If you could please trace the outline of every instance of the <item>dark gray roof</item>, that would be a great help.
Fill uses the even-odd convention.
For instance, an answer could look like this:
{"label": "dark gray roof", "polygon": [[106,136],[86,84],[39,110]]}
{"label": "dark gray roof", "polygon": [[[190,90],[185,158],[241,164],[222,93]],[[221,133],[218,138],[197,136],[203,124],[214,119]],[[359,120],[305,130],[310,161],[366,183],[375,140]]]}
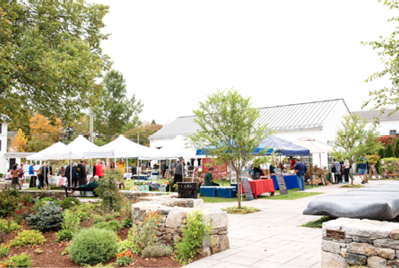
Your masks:
{"label": "dark gray roof", "polygon": [[388,115],[396,109],[386,109],[384,113],[382,115],[379,110],[375,110],[361,111],[352,112],[352,114],[357,114],[359,118],[366,119],[369,121],[374,121],[374,118],[379,118],[380,121],[393,120],[399,120],[399,111],[394,112],[392,115]]}
{"label": "dark gray roof", "polygon": [[[336,105],[338,102],[342,101],[346,105],[343,99],[333,99],[335,100],[330,100],[304,103],[285,105],[259,108],[261,115],[257,121],[262,125],[269,123],[269,127],[275,130],[293,130],[300,129],[321,128],[326,118]],[[199,127],[194,121],[195,116],[187,116],[183,117],[179,117],[163,128],[154,134],[150,136],[150,139],[169,138],[173,138],[177,135],[187,136],[197,131]]]}

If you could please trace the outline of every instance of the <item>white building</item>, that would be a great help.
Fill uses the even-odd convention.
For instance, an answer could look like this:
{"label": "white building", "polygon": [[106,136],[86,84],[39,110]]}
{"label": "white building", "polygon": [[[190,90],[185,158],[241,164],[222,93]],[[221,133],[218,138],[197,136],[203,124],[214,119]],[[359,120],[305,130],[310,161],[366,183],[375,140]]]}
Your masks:
{"label": "white building", "polygon": [[7,128],[8,124],[5,122],[1,123],[0,124],[0,173],[1,173],[5,174],[7,171],[7,161],[5,155],[7,152]]}
{"label": "white building", "polygon": [[[261,116],[257,121],[262,125],[269,123],[269,127],[277,131],[276,136],[289,141],[293,141],[303,137],[308,137],[330,145],[334,144],[336,133],[340,126],[344,115],[346,115],[350,112],[344,100],[342,99],[329,100],[312,102],[259,108]],[[197,131],[199,127],[193,120],[195,116],[179,117],[169,124],[154,134],[150,136],[150,147],[158,149],[168,144],[178,135],[182,135],[186,137],[191,134]],[[322,166],[326,166],[328,162],[328,155],[322,155]],[[319,159],[319,155],[313,157],[314,163],[320,166]]]}
{"label": "white building", "polygon": [[370,128],[374,122],[374,118],[379,118],[379,123],[376,130],[381,134],[379,135],[394,135],[399,134],[399,111],[397,111],[391,115],[389,116],[390,113],[394,111],[394,109],[388,109],[383,113],[385,114],[380,114],[380,111],[376,110],[366,111],[360,111],[352,112],[352,114],[356,114],[362,119],[367,119],[369,123],[367,124]]}

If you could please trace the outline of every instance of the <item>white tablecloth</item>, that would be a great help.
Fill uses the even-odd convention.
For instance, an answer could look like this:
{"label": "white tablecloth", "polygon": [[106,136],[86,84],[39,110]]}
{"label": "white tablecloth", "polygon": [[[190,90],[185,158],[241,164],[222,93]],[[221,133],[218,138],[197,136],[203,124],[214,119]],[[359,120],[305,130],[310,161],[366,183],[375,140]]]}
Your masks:
{"label": "white tablecloth", "polygon": [[48,179],[50,185],[54,185],[56,186],[63,185],[64,181],[64,178],[60,176],[52,176],[52,177]]}

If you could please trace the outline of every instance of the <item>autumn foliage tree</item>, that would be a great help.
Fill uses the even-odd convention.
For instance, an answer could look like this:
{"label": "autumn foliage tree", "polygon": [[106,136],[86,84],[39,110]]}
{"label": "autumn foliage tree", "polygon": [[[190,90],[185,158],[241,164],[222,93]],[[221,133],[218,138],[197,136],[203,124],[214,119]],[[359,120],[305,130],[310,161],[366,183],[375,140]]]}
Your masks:
{"label": "autumn foliage tree", "polygon": [[162,127],[162,125],[149,123],[144,123],[132,129],[131,129],[124,133],[125,137],[136,142],[139,137],[139,143],[146,146],[149,146],[149,137],[153,134],[160,130]]}
{"label": "autumn foliage tree", "polygon": [[10,147],[12,151],[17,152],[25,152],[26,147],[28,140],[25,136],[24,132],[20,129],[19,129],[17,133],[14,137],[14,140],[12,140],[11,145]]}
{"label": "autumn foliage tree", "polygon": [[44,116],[39,114],[35,114],[30,120],[30,128],[31,130],[30,135],[30,139],[28,143],[28,150],[30,151],[37,152],[42,150],[48,147],[61,139],[61,134],[63,131],[61,120],[58,118],[55,119],[55,123],[53,124]]}

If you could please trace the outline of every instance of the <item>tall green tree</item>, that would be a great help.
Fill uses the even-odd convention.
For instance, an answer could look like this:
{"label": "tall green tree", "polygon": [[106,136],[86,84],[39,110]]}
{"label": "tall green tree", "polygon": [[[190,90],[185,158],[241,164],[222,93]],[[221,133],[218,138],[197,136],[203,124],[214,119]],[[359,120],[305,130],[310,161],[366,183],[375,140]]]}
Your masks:
{"label": "tall green tree", "polygon": [[72,122],[81,112],[82,108],[88,107],[92,97],[100,94],[100,85],[96,84],[96,78],[101,77],[101,72],[109,68],[111,63],[108,56],[103,55],[100,45],[101,41],[107,39],[107,35],[101,31],[105,26],[102,20],[110,7],[104,5],[81,3],[74,1],[25,1],[21,4],[16,1],[2,1],[0,6],[0,113],[10,116],[21,113],[21,109],[30,109],[35,113],[39,113],[54,122],[56,118],[61,118],[64,123]]}
{"label": "tall green tree", "polygon": [[140,100],[136,100],[135,93],[130,99],[126,97],[127,93],[125,80],[120,72],[112,70],[106,74],[103,84],[103,89],[102,94],[98,97],[96,105],[97,107],[93,109],[95,116],[95,128],[100,134],[110,135],[121,134],[123,127],[128,124],[135,126],[138,120],[138,114],[141,113],[143,105]]}
{"label": "tall green tree", "polygon": [[388,144],[386,150],[385,148],[385,153],[384,153],[386,158],[390,158],[394,157],[394,152],[392,147],[391,144]]}
{"label": "tall green tree", "polygon": [[[348,160],[351,166],[354,163],[359,163],[361,155],[373,154],[383,147],[378,140],[379,133],[376,130],[376,126],[372,126],[372,127],[368,129],[366,128],[367,120],[363,120],[359,118],[356,114],[354,115],[349,114],[343,117],[342,125],[339,129],[336,134],[335,146],[334,150],[331,154],[334,158]],[[354,177],[351,169],[350,177],[351,179],[351,184],[353,184]]]}
{"label": "tall green tree", "polygon": [[378,173],[381,174],[381,167],[380,160],[384,158],[385,154],[384,153],[384,149],[382,148],[378,150],[378,154],[380,157],[380,159],[377,164],[376,167]]}
{"label": "tall green tree", "polygon": [[399,137],[396,141],[394,153],[394,156],[397,158],[399,158]]}
{"label": "tall green tree", "polygon": [[[217,156],[217,163],[227,163],[230,168],[235,171],[238,184],[241,182],[240,175],[242,170],[248,162],[254,160],[256,156],[262,155],[263,152],[257,155],[253,154],[254,149],[266,138],[274,132],[266,125],[263,126],[255,122],[260,116],[260,110],[251,107],[251,98],[247,98],[240,95],[238,91],[232,88],[228,90],[220,91],[214,94],[209,95],[205,102],[200,102],[200,106],[198,110],[193,111],[196,116],[194,120],[199,126],[199,130],[190,136],[191,143],[196,148],[206,148],[206,154],[209,156]],[[238,193],[238,207],[241,208],[241,195]]]}
{"label": "tall green tree", "polygon": [[[384,67],[382,70],[375,73],[365,80],[365,82],[372,82],[373,80],[387,76],[391,82],[391,86],[375,90],[369,93],[370,99],[364,103],[363,107],[372,104],[374,109],[378,109],[383,113],[387,107],[392,106],[396,109],[389,114],[392,114],[399,109],[399,47],[398,36],[399,32],[396,28],[389,37],[382,37],[378,40],[369,42],[360,42],[363,44],[372,46],[373,50],[377,50]],[[396,0],[385,0],[384,5],[399,12],[399,2]],[[388,19],[388,22],[399,22],[399,15]]]}

